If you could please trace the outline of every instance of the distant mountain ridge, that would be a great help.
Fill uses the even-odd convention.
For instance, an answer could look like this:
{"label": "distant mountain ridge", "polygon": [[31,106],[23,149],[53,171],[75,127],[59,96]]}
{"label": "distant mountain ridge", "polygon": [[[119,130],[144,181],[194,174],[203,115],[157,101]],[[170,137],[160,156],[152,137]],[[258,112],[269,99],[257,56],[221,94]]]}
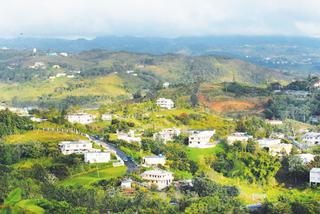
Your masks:
{"label": "distant mountain ridge", "polygon": [[94,49],[104,49],[111,52],[116,51],[124,51],[134,53],[142,53],[159,55],[168,54],[180,54],[194,56],[205,55],[224,56],[241,59],[258,65],[274,69],[279,69],[288,72],[305,75],[308,73],[320,73],[320,38],[296,37],[272,36],[218,36],[196,37],[165,38],[133,37],[126,37],[108,36],[106,37],[99,37],[91,40],[87,39],[78,39],[72,40],[48,38],[30,38],[0,39],[0,47],[4,47],[18,49],[31,49],[36,48],[40,50],[77,53]]}

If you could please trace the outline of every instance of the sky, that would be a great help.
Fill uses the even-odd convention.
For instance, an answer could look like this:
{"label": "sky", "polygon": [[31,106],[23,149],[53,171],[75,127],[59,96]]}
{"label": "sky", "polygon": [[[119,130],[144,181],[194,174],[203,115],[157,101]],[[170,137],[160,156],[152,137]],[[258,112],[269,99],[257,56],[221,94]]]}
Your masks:
{"label": "sky", "polygon": [[278,35],[301,36],[320,37],[320,0],[191,0],[26,0],[0,0],[0,37],[48,37],[71,38],[91,38],[110,35],[117,36],[164,37],[197,36],[220,35]]}

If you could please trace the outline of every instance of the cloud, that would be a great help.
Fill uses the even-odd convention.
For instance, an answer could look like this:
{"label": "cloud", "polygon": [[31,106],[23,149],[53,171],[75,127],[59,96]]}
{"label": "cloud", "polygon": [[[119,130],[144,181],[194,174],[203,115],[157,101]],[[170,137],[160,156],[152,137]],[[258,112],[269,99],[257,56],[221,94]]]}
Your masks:
{"label": "cloud", "polygon": [[92,37],[104,35],[164,36],[168,37],[221,34],[239,34],[262,35],[278,34],[283,35],[297,35],[318,36],[319,32],[315,29],[320,21],[320,1],[314,0],[306,0],[302,5],[300,0],[199,0],[79,0],[75,1],[61,0],[30,0],[26,1],[16,0],[0,0],[1,11],[0,16],[0,37],[14,37],[22,33],[26,36],[67,37]]}

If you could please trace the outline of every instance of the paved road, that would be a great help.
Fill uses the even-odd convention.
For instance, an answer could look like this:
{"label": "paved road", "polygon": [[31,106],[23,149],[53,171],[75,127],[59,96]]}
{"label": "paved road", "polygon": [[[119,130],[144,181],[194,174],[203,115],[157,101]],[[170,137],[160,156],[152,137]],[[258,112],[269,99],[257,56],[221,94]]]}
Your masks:
{"label": "paved road", "polygon": [[135,162],[135,161],[129,158],[129,160],[126,154],[118,148],[115,145],[111,144],[105,142],[94,138],[95,137],[89,136],[90,140],[91,140],[100,145],[116,153],[124,162],[127,167],[127,172],[129,173],[138,170],[138,166]]}

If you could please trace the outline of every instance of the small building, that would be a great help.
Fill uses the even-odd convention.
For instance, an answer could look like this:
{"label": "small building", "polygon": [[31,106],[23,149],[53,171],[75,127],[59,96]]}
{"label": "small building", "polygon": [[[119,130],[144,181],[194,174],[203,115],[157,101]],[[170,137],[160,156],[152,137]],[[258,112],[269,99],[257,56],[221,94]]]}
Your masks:
{"label": "small building", "polygon": [[153,137],[154,140],[163,141],[161,142],[167,143],[169,141],[173,141],[175,137],[179,136],[181,134],[181,130],[176,128],[166,128],[168,129],[164,129],[159,132],[154,134]]}
{"label": "small building", "polygon": [[257,140],[257,141],[261,148],[262,147],[267,147],[279,144],[281,143],[281,139],[265,138],[264,138]]}
{"label": "small building", "polygon": [[232,144],[233,143],[237,141],[243,142],[247,142],[249,139],[253,139],[253,136],[246,134],[248,133],[240,132],[236,132],[234,133],[233,133],[227,137],[227,142]]}
{"label": "small building", "polygon": [[173,178],[173,173],[168,171],[156,169],[154,170],[150,170],[146,171],[141,174],[142,179],[146,180],[150,186],[152,185],[156,185],[158,190],[161,190],[171,185],[173,181],[174,177]]}
{"label": "small building", "polygon": [[59,54],[59,55],[64,57],[68,57],[68,53],[62,52],[60,53]]}
{"label": "small building", "polygon": [[101,119],[104,121],[111,121],[112,119],[112,115],[110,114],[104,113],[106,114],[102,114]]}
{"label": "small building", "polygon": [[167,109],[171,109],[174,108],[174,102],[170,99],[162,98],[158,98],[160,99],[157,99],[156,103],[159,107]]}
{"label": "small building", "polygon": [[124,189],[131,189],[132,187],[132,180],[131,179],[128,179],[121,181],[121,188]]}
{"label": "small building", "polygon": [[163,88],[169,88],[170,84],[169,82],[164,82],[163,84]]}
{"label": "small building", "polygon": [[310,97],[310,93],[309,91],[297,90],[289,90],[285,91],[286,94],[292,96],[297,99],[300,100],[305,100],[309,95]]}
{"label": "small building", "polygon": [[301,139],[303,143],[304,143],[308,146],[313,146],[320,145],[320,133],[318,132],[307,132],[307,133],[303,135]]}
{"label": "small building", "polygon": [[285,138],[285,134],[284,134],[280,132],[272,132],[270,136],[270,138],[275,139],[284,139]]}
{"label": "small building", "polygon": [[297,156],[302,160],[303,164],[307,164],[314,160],[315,156],[315,155],[308,153],[304,154],[299,154],[295,156]]}
{"label": "small building", "polygon": [[52,68],[55,69],[60,69],[60,65],[53,65]]}
{"label": "small building", "polygon": [[106,163],[110,161],[111,159],[111,157],[110,152],[87,152],[85,153],[84,154],[84,162],[91,163]]}
{"label": "small building", "polygon": [[320,87],[320,81],[318,81],[314,83],[313,86],[314,88],[319,89]]}
{"label": "small building", "polygon": [[193,131],[189,131],[188,146],[194,148],[207,148],[212,147],[215,145],[211,143],[210,142],[211,137],[215,134],[215,130],[202,130],[204,131],[196,130],[191,130]]}
{"label": "small building", "polygon": [[320,184],[320,168],[312,168],[310,171],[310,184],[312,185],[316,184],[314,185]]}
{"label": "small building", "polygon": [[94,122],[96,117],[94,115],[85,113],[75,113],[71,114],[68,114],[66,117],[67,120],[71,123],[77,123],[82,124],[86,125],[84,124],[89,124]]}
{"label": "small building", "polygon": [[294,145],[290,144],[281,143],[281,139],[277,139],[265,138],[264,139],[260,139],[257,141],[260,147],[265,148],[269,151],[270,154],[274,156],[277,155],[281,156],[285,154],[290,154],[291,151],[293,146]]}
{"label": "small building", "polygon": [[283,121],[279,120],[266,120],[266,123],[271,124],[269,125],[276,126],[283,125]]}
{"label": "small building", "polygon": [[41,122],[47,121],[47,119],[39,118],[33,116],[29,118],[31,119],[30,120],[34,122],[40,123]]}
{"label": "small building", "polygon": [[141,142],[141,138],[140,137],[136,137],[135,134],[134,130],[130,130],[128,133],[118,132],[117,130],[117,136],[118,140],[123,140],[130,143],[136,142],[140,143]]}
{"label": "small building", "polygon": [[83,154],[89,152],[93,152],[100,151],[100,150],[92,148],[92,143],[89,141],[81,140],[79,141],[63,141],[59,143],[59,147],[62,153],[62,154],[67,155],[75,153],[78,154]]}
{"label": "small building", "polygon": [[142,164],[145,166],[161,165],[164,166],[166,162],[166,160],[165,156],[160,155],[158,156],[147,156],[143,158],[143,160]]}
{"label": "small building", "polygon": [[57,73],[56,76],[57,78],[61,77],[65,77],[66,75],[66,73]]}

